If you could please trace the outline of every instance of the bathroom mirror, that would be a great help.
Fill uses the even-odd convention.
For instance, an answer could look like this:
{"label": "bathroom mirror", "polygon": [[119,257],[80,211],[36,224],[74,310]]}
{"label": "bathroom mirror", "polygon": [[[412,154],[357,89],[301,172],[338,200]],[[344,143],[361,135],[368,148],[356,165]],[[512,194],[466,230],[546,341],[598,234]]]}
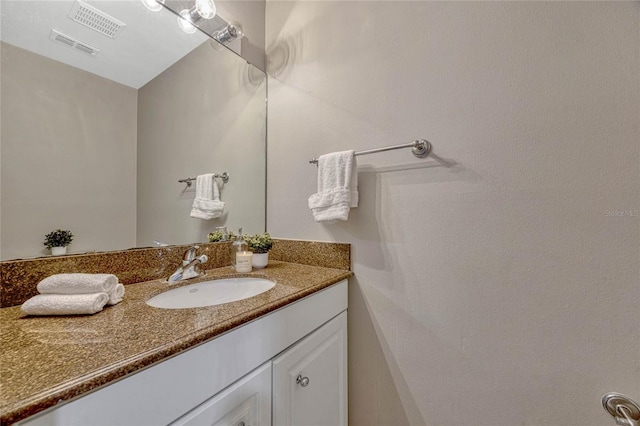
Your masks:
{"label": "bathroom mirror", "polygon": [[[43,244],[44,235],[56,229],[69,229],[75,235],[67,253],[119,250],[138,247],[206,242],[208,233],[222,226],[251,233],[265,231],[266,145],[266,74],[229,49],[224,48],[200,31],[188,35],[179,28],[175,14],[163,8],[155,12],[145,8],[141,1],[2,0],[0,7],[1,18],[0,111],[0,260],[49,255]],[[227,172],[230,180],[215,179],[224,208],[222,216],[207,221],[189,217],[197,188],[177,181],[202,174]],[[71,18],[79,12],[87,14],[97,13],[108,28],[91,28]],[[108,31],[120,32],[113,37],[104,33]]]}

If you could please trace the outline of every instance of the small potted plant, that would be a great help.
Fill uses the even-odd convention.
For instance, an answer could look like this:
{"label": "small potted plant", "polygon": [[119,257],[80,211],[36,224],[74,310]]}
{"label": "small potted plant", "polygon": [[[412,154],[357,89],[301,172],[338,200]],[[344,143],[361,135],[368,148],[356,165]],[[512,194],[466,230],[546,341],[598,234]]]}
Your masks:
{"label": "small potted plant", "polygon": [[252,266],[257,269],[265,268],[268,263],[268,253],[273,245],[273,241],[269,233],[261,233],[253,235],[247,235],[243,237],[248,246],[249,250],[253,252],[252,259]]}
{"label": "small potted plant", "polygon": [[67,247],[73,240],[73,235],[71,231],[58,229],[45,235],[44,243],[45,247],[51,250],[51,254],[55,256],[58,255],[62,255],[66,254]]}
{"label": "small potted plant", "polygon": [[208,238],[210,243],[217,242],[222,242],[231,241],[235,239],[235,235],[232,231],[227,231],[226,227],[219,227],[215,231],[208,234]]}

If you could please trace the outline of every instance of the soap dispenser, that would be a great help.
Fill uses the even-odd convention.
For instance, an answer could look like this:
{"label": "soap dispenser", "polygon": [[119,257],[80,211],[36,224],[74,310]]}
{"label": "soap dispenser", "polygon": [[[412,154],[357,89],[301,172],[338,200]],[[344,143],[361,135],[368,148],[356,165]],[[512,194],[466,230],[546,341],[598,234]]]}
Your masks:
{"label": "soap dispenser", "polygon": [[237,261],[236,257],[237,253],[248,252],[248,247],[247,243],[243,240],[242,233],[242,228],[239,228],[239,231],[235,241],[232,243],[230,251],[231,265],[234,269],[237,269]]}

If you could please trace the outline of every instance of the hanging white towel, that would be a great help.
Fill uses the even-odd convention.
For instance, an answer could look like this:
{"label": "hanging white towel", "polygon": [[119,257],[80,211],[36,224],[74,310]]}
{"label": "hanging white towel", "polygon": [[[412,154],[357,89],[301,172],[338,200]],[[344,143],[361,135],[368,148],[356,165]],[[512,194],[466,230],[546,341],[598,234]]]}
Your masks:
{"label": "hanging white towel", "polygon": [[73,294],[108,293],[112,292],[118,283],[118,278],[112,274],[67,273],[69,274],[56,274],[48,277],[39,282],[37,286],[38,292],[42,294]]}
{"label": "hanging white towel", "polygon": [[33,297],[24,302],[21,308],[22,312],[29,315],[75,315],[94,314],[101,311],[109,300],[109,296],[105,293],[95,293],[93,294],[41,294]]}
{"label": "hanging white towel", "polygon": [[213,174],[206,174],[197,176],[196,181],[196,196],[194,200],[190,216],[196,218],[207,220],[222,216],[225,203],[220,201],[219,188]]}
{"label": "hanging white towel", "polygon": [[350,150],[323,155],[318,158],[318,192],[309,197],[308,204],[316,222],[338,220],[347,221],[350,208],[358,206],[357,177],[357,164],[354,151]]}

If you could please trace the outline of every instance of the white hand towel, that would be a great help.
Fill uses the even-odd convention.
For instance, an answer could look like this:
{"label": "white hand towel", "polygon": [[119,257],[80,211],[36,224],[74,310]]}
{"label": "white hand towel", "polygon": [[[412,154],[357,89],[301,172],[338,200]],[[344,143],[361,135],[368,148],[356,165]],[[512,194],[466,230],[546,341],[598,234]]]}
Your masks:
{"label": "white hand towel", "polygon": [[197,176],[196,181],[196,194],[190,215],[191,217],[206,220],[222,216],[225,203],[220,201],[219,188],[213,174],[205,174]]}
{"label": "white hand towel", "polygon": [[108,305],[114,305],[120,303],[123,299],[125,291],[125,288],[123,284],[119,283],[118,283],[111,292],[108,293],[109,298],[107,304]]}
{"label": "white hand towel", "polygon": [[358,206],[357,176],[357,164],[354,151],[350,150],[323,155],[318,158],[318,192],[309,197],[308,204],[313,214],[315,222],[335,220],[347,221],[350,209]]}
{"label": "white hand towel", "polygon": [[70,273],[72,274],[58,274],[47,277],[38,283],[37,288],[38,292],[42,294],[80,294],[103,293],[111,293],[118,283],[118,279],[115,275],[109,274]]}
{"label": "white hand towel", "polygon": [[29,315],[74,315],[95,314],[103,309],[109,298],[107,294],[102,292],[91,294],[45,294],[37,295],[24,302],[21,308],[22,312]]}

